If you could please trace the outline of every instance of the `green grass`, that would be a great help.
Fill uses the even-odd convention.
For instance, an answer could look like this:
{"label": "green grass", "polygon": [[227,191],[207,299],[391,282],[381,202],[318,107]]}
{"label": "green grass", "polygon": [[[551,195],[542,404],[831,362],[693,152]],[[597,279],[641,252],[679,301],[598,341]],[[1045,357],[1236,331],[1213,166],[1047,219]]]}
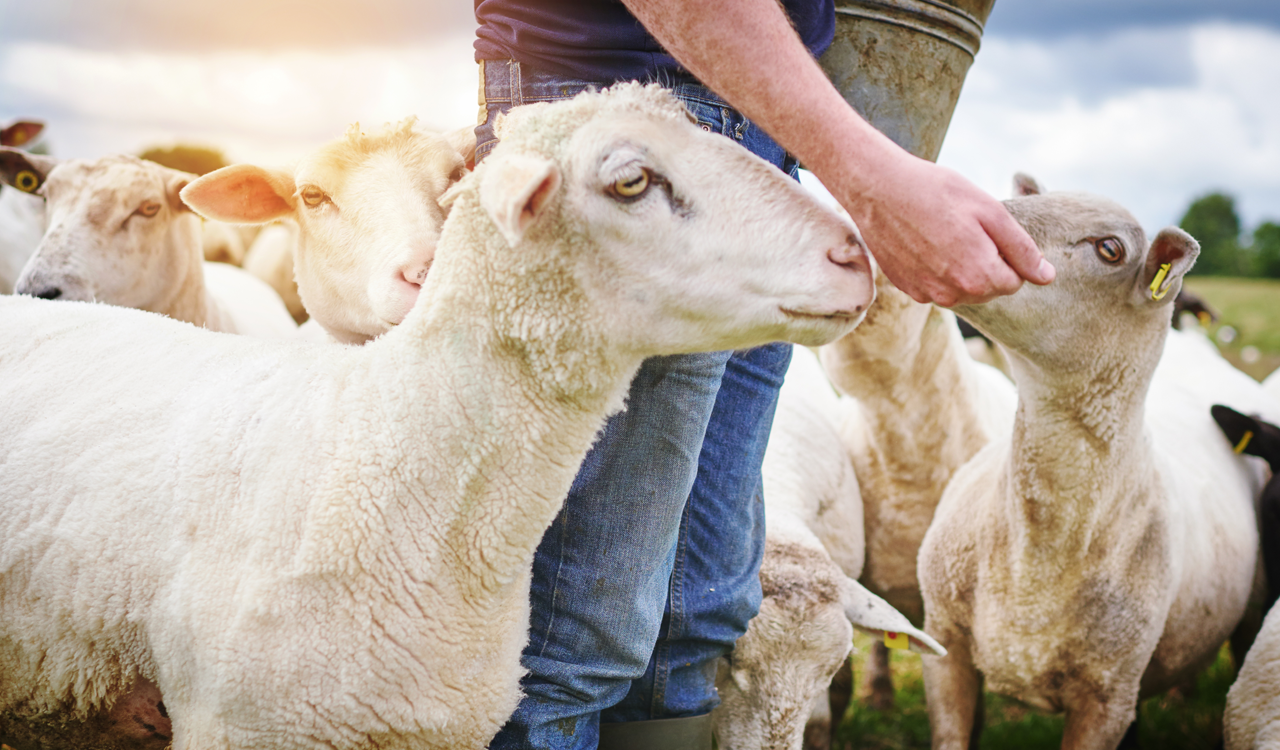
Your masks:
{"label": "green grass", "polygon": [[[1236,674],[1228,649],[1224,646],[1214,664],[1199,676],[1194,687],[1184,692],[1176,690],[1143,702],[1139,709],[1139,737],[1143,747],[1165,750],[1211,750],[1221,738],[1221,718],[1227,691]],[[857,695],[839,728],[834,750],[928,750],[930,735],[918,655],[892,652],[896,707],[883,713],[865,706],[860,685]],[[986,720],[980,742],[980,750],[1057,750],[1062,738],[1063,716],[1044,713],[1003,696],[986,693]],[[855,637],[854,680],[859,683],[872,639],[860,634]]]}
{"label": "green grass", "polygon": [[[1231,326],[1237,333],[1236,339],[1228,344],[1219,343],[1219,348],[1232,363],[1259,380],[1280,367],[1280,280],[1246,279],[1215,277],[1189,277],[1185,283],[1187,289],[1203,298],[1220,313],[1222,319],[1210,329],[1210,334],[1216,336],[1223,326]],[[1257,362],[1247,363],[1241,359],[1241,350],[1248,346],[1256,347],[1262,355]]]}

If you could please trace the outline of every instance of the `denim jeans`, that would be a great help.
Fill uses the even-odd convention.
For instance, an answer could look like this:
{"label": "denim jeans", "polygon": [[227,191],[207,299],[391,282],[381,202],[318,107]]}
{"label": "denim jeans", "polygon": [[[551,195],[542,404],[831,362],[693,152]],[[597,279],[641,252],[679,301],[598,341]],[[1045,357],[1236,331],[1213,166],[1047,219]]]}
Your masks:
{"label": "denim jeans", "polygon": [[[701,715],[719,704],[714,685],[717,659],[729,651],[759,608],[761,596],[758,573],[765,538],[760,468],[780,386],[791,357],[790,344],[773,344],[750,350],[655,357],[644,362],[631,385],[626,410],[609,419],[581,467],[562,509],[536,550],[531,588],[530,640],[523,654],[525,698],[490,746],[494,750],[545,748],[557,750],[596,748],[600,723]],[[485,122],[477,127],[477,160],[495,147],[492,126],[497,113],[521,104],[569,98],[590,87],[603,88],[607,83],[574,81],[528,69],[510,60],[484,63]],[[794,176],[796,163],[770,138],[708,90],[691,80],[667,82],[704,129],[730,137]]]}

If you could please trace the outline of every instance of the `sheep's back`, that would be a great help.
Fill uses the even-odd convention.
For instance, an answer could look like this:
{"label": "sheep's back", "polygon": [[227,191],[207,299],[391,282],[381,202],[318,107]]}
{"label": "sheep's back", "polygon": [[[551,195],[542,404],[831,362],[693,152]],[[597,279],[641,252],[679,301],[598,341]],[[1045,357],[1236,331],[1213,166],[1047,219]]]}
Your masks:
{"label": "sheep's back", "polygon": [[[307,392],[304,369],[289,366],[289,350],[241,337],[209,333],[155,314],[100,305],[4,297],[0,305],[0,457],[0,642],[6,645],[0,657],[0,707],[17,702],[46,707],[73,695],[88,707],[146,665],[144,655],[158,634],[147,629],[151,610],[183,599],[174,589],[193,555],[212,554],[208,571],[223,571],[257,548],[301,532],[282,523],[284,506],[301,500],[295,485],[307,466],[276,460],[273,449],[307,437],[314,409],[302,408],[304,400],[324,400],[324,393]],[[203,549],[201,527],[231,517],[240,520],[222,525],[242,543]],[[253,474],[261,483],[249,490],[240,481]],[[16,692],[43,683],[45,695]],[[78,674],[89,684],[72,690]],[[275,497],[276,506],[260,502],[263,496]]]}

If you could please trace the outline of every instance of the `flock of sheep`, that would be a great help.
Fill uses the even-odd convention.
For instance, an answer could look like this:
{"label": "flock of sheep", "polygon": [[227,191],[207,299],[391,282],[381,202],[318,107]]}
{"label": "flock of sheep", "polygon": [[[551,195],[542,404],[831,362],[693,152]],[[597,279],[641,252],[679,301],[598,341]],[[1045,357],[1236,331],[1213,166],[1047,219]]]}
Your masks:
{"label": "flock of sheep", "polygon": [[[1170,331],[1171,303],[1199,247],[1177,228],[1148,239],[1128,211],[1103,198],[1024,187],[1007,205],[1059,271],[1055,284],[959,311],[1003,347],[1011,378],[971,358],[951,312],[913,302],[879,274],[849,220],[727,139],[702,132],[661,89],[633,84],[515,111],[499,123],[500,146],[474,172],[472,129],[431,134],[411,120],[369,135],[357,128],[286,170],[236,164],[199,178],[128,157],[66,161],[0,148],[0,292],[0,353],[0,739],[18,746],[225,748],[483,748],[517,704],[531,558],[604,418],[623,407],[629,380],[644,357],[790,341],[801,344],[783,389],[764,468],[768,524],[761,611],[720,671],[716,733],[724,750],[791,750],[824,743],[832,721],[826,687],[849,655],[853,626],[922,653],[934,748],[968,748],[985,687],[1067,716],[1063,748],[1116,748],[1142,697],[1185,682],[1230,638],[1244,664],[1226,711],[1227,748],[1280,747],[1280,615],[1261,620],[1269,583],[1263,562],[1280,513],[1280,481],[1266,482],[1280,452],[1280,375],[1263,387],[1232,368],[1200,334]],[[891,689],[884,646],[870,659],[880,694]],[[245,254],[240,232],[233,225],[270,223]],[[204,261],[221,253],[250,270]]]}

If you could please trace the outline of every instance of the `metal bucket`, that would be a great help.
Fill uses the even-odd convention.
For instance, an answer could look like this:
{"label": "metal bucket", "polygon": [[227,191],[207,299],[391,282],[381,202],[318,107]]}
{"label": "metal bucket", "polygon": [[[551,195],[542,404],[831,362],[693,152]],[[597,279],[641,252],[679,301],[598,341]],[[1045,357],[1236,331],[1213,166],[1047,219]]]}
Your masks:
{"label": "metal bucket", "polygon": [[875,127],[911,153],[930,160],[936,160],[968,70],[979,48],[983,27],[996,0],[837,0],[835,38],[829,50],[820,58],[821,65],[844,98]]}

